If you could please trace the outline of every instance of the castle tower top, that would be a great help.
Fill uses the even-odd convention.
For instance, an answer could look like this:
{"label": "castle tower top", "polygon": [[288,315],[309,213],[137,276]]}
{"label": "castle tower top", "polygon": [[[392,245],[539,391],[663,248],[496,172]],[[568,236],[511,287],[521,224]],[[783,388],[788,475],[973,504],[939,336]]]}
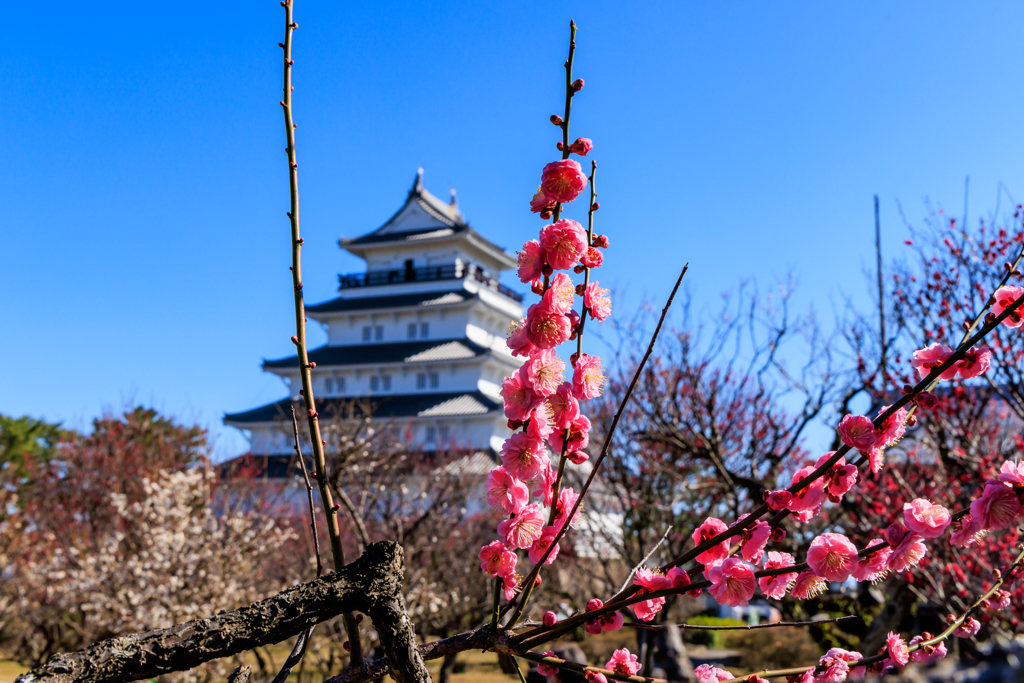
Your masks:
{"label": "castle tower top", "polygon": [[366,261],[368,270],[395,267],[412,258],[424,266],[453,265],[457,263],[476,264],[492,275],[517,267],[516,256],[488,240],[469,225],[459,209],[454,190],[448,204],[426,190],[423,184],[423,169],[420,168],[401,208],[376,230],[356,238],[340,238],[339,246]]}

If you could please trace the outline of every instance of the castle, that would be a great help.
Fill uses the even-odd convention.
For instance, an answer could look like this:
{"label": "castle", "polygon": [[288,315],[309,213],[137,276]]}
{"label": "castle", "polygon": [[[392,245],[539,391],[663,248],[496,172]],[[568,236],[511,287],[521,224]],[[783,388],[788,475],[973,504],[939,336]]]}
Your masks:
{"label": "castle", "polygon": [[[366,261],[366,272],[339,275],[339,297],[306,308],[307,317],[325,326],[328,343],[308,353],[314,363],[313,385],[318,411],[325,417],[356,400],[370,407],[372,419],[386,422],[404,435],[409,446],[417,450],[462,449],[495,454],[509,434],[499,392],[501,381],[523,362],[511,355],[504,341],[509,323],[523,316],[522,296],[499,283],[500,274],[517,266],[516,256],[489,241],[469,225],[459,211],[454,192],[448,204],[424,190],[420,169],[402,207],[378,229],[356,238],[339,240],[340,247]],[[263,362],[263,369],[279,376],[289,388],[288,398],[243,412],[224,415],[224,423],[249,433],[250,454],[282,462],[294,452],[290,426],[281,428],[301,387],[296,356]]]}

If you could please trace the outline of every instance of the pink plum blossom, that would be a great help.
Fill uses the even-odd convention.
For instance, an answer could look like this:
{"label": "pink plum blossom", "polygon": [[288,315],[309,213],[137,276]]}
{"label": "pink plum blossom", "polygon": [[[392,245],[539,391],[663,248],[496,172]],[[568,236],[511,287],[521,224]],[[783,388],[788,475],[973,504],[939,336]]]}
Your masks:
{"label": "pink plum blossom", "polygon": [[754,567],[735,557],[730,557],[711,568],[708,577],[712,584],[707,590],[719,604],[730,606],[745,606],[753,596],[757,586]]}
{"label": "pink plum blossom", "polygon": [[544,518],[537,504],[534,503],[526,506],[512,517],[499,523],[497,531],[500,536],[504,537],[506,545],[513,549],[526,549],[531,547],[535,541],[541,537],[544,524]]}
{"label": "pink plum blossom", "polygon": [[530,203],[531,207],[531,212],[536,213],[542,213],[552,210],[556,201],[547,195],[546,195],[542,187],[538,187],[537,191],[533,196]]}
{"label": "pink plum blossom", "polygon": [[[859,475],[856,467],[847,463],[845,457],[840,457],[830,468],[823,479],[826,494],[832,502],[839,502],[842,498],[857,482]],[[814,468],[822,467],[836,452],[830,451],[819,458],[814,464]]]}
{"label": "pink plum blossom", "polygon": [[[918,374],[918,379],[923,379],[929,375],[933,369],[942,365],[953,352],[951,348],[944,344],[936,342],[924,348],[914,351],[911,362]],[[939,375],[939,379],[948,380],[953,379],[957,374],[956,363]]]}
{"label": "pink plum blossom", "polygon": [[894,663],[900,666],[906,666],[909,662],[909,654],[906,642],[897,634],[893,632],[889,632],[886,639],[886,645],[889,657]]}
{"label": "pink plum blossom", "polygon": [[514,596],[519,583],[519,578],[514,573],[510,573],[503,576],[502,587],[504,596],[506,600],[511,600]]}
{"label": "pink plum blossom", "polygon": [[[548,438],[548,442],[557,453],[561,453],[564,445],[567,454],[580,451],[589,445],[589,434],[592,425],[589,419],[583,415],[578,415],[569,425],[566,430],[554,429]],[[568,433],[568,440],[566,444],[566,433]]]}
{"label": "pink plum blossom", "polygon": [[540,243],[545,262],[555,270],[570,270],[577,264],[588,248],[586,231],[578,222],[568,219],[563,219],[543,227],[540,234]]}
{"label": "pink plum blossom", "polygon": [[970,508],[970,515],[977,520],[983,529],[1003,529],[1012,525],[1021,511],[1021,507],[1014,489],[1007,486],[996,480],[990,480],[985,487],[982,497],[972,502]]}
{"label": "pink plum blossom", "polygon": [[1005,590],[998,590],[988,599],[990,609],[997,610],[1002,610],[1006,608],[1010,605],[1012,596],[1010,592]]}
{"label": "pink plum blossom", "polygon": [[910,531],[927,539],[940,537],[951,522],[951,515],[945,507],[932,503],[926,499],[918,498],[909,503],[905,503],[903,507],[905,524]]}
{"label": "pink plum blossom", "polygon": [[[936,645],[924,646],[910,653],[909,657],[912,662],[924,664],[929,664],[945,657],[947,653],[947,649],[943,640]],[[928,631],[913,637],[909,644],[910,648],[923,642],[931,640],[933,636]]]}
{"label": "pink plum blossom", "polygon": [[553,499],[553,485],[557,474],[548,459],[542,466],[540,473],[531,479],[529,483],[531,494],[538,497],[543,496],[545,506],[550,506]]}
{"label": "pink plum blossom", "polygon": [[821,577],[816,575],[813,571],[806,570],[798,574],[795,583],[790,593],[792,597],[801,600],[813,598],[825,592],[828,587],[827,582]]}
{"label": "pink plum blossom", "polygon": [[[825,484],[822,478],[818,478],[794,493],[787,507],[792,512],[799,512],[812,511],[822,503],[825,495]],[[794,473],[791,484],[796,484],[809,476],[816,468],[812,466],[807,466]]]}
{"label": "pink plum blossom", "polygon": [[501,508],[505,514],[514,514],[529,502],[529,492],[526,485],[511,475],[503,466],[499,466],[490,472],[485,483],[486,500],[491,507]]}
{"label": "pink plum blossom", "polygon": [[860,558],[851,573],[854,579],[858,581],[869,581],[873,582],[883,577],[888,573],[887,562],[892,549],[886,542],[879,539],[875,539],[867,544],[867,548],[881,545],[882,547],[865,557]]}
{"label": "pink plum blossom", "polygon": [[580,164],[572,158],[549,163],[543,168],[540,189],[544,196],[555,202],[565,203],[572,202],[583,190],[587,184],[587,179]]}
{"label": "pink plum blossom", "polygon": [[703,664],[694,668],[694,674],[697,678],[696,683],[718,683],[722,681],[733,679],[733,674],[725,670],[715,667],[710,664]]}
{"label": "pink plum blossom", "polygon": [[636,655],[631,654],[626,648],[615,650],[611,658],[607,663],[605,668],[620,674],[632,676],[637,674],[641,668],[641,666]]}
{"label": "pink plum blossom", "polygon": [[[565,487],[560,489],[556,509],[555,526],[559,529],[566,524],[566,517],[575,505],[579,498],[572,487]],[[582,506],[569,521],[569,526],[573,527],[578,524]]]}
{"label": "pink plum blossom", "polygon": [[526,370],[526,377],[534,392],[540,396],[545,398],[554,393],[564,380],[564,374],[565,363],[557,356],[553,350],[547,349],[531,355],[529,359],[523,366]]}
{"label": "pink plum blossom", "polygon": [[572,386],[574,395],[580,400],[589,400],[601,396],[606,380],[602,367],[602,363],[599,356],[584,353],[577,358],[574,366]]}
{"label": "pink plum blossom", "polygon": [[841,683],[846,680],[850,669],[849,664],[845,658],[834,651],[839,648],[834,648],[821,657],[819,661],[819,667],[823,669],[821,673],[816,675],[813,679],[816,683]]}
{"label": "pink plum blossom", "polygon": [[609,297],[610,290],[599,288],[599,282],[595,281],[588,284],[584,292],[584,303],[592,318],[601,321],[605,320],[611,313],[611,301]]}
{"label": "pink plum blossom", "polygon": [[543,302],[529,306],[526,319],[526,331],[529,341],[540,349],[551,349],[568,340],[572,333],[570,320],[566,315],[556,310]]}
{"label": "pink plum blossom", "polygon": [[[640,595],[666,589],[672,587],[672,580],[646,567],[640,567],[634,576],[633,583],[642,588],[636,593]],[[643,621],[651,621],[662,608],[666,601],[665,597],[658,597],[636,603],[632,606],[637,618]]]}
{"label": "pink plum blossom", "polygon": [[[797,572],[771,576],[759,577],[758,583],[762,593],[766,597],[780,600],[785,597],[790,587],[795,583]],[[793,556],[788,553],[774,551],[770,551],[765,554],[763,565],[763,569],[776,569],[794,566],[795,562]]]}
{"label": "pink plum blossom", "polygon": [[554,430],[550,409],[546,403],[542,403],[529,417],[529,421],[527,425],[526,432],[530,438],[542,443],[547,439]]}
{"label": "pink plum blossom", "polygon": [[518,322],[514,322],[510,325],[507,337],[507,346],[511,351],[513,356],[528,357],[534,354],[538,349],[533,343],[529,341],[526,330],[526,324],[524,319],[520,319]]}
{"label": "pink plum blossom", "polygon": [[480,549],[478,556],[481,562],[481,569],[491,577],[504,576],[514,573],[516,564],[518,559],[516,553],[510,550],[500,541],[494,541]]}
{"label": "pink plum blossom", "polygon": [[[993,296],[994,302],[991,312],[996,316],[1000,315],[1024,294],[1024,287],[1005,285],[996,290]],[[1022,317],[1022,310],[1024,307],[1019,307],[1002,321],[1003,325],[1013,328],[1021,327],[1023,319]]]}
{"label": "pink plum blossom", "polygon": [[[901,407],[883,421],[881,425],[876,429],[876,439],[875,448],[883,448],[891,446],[898,442],[905,434],[908,415],[906,408]],[[886,412],[892,406],[883,406],[876,415],[880,416]]]}
{"label": "pink plum blossom", "polygon": [[[751,527],[746,528],[743,532],[743,540],[741,548],[741,553],[744,560],[756,564],[760,562],[771,534],[771,526],[763,520],[759,520]],[[742,517],[737,521],[742,521]]]}
{"label": "pink plum blossom", "polygon": [[602,251],[596,247],[590,246],[581,258],[580,263],[588,268],[594,268],[602,266],[604,256]]}
{"label": "pink plum blossom", "polygon": [[[727,530],[726,524],[717,518],[709,517],[692,533],[692,539],[697,546]],[[714,546],[696,556],[696,561],[706,565],[725,559],[729,552],[729,540],[723,540]]]}
{"label": "pink plum blossom", "polygon": [[575,300],[575,286],[569,276],[564,273],[556,273],[551,279],[549,287],[542,297],[542,302],[553,310],[566,316],[572,308]]}
{"label": "pink plum blossom", "polygon": [[518,260],[518,267],[517,274],[522,283],[527,283],[541,276],[543,261],[540,244],[537,240],[530,240],[523,244],[522,250],[517,254]]}
{"label": "pink plum blossom", "polygon": [[952,632],[954,636],[962,638],[970,638],[974,636],[979,632],[981,626],[980,622],[969,616]]}
{"label": "pink plum blossom", "polygon": [[[538,662],[537,669],[538,674],[545,676],[555,676],[559,674],[559,669],[557,666],[546,664],[542,662]],[[543,653],[543,656],[548,657],[556,657],[554,651],[548,651]]]}
{"label": "pink plum blossom", "polygon": [[504,442],[501,452],[501,461],[506,471],[514,477],[522,481],[530,480],[536,475],[540,473],[543,463],[548,459],[542,443],[532,438],[524,432],[516,432]]}
{"label": "pink plum blossom", "polygon": [[1024,487],[1024,460],[1020,463],[1016,463],[1012,461],[1006,461],[1001,465],[1000,473],[996,478],[1003,483],[1015,487]]}
{"label": "pink plum blossom", "polygon": [[538,564],[546,551],[554,544],[554,547],[544,563],[549,564],[553,563],[557,558],[559,551],[559,546],[554,541],[557,531],[556,526],[544,526],[540,537],[531,545],[528,554],[529,560],[534,564]]}
{"label": "pink plum blossom", "polygon": [[849,414],[843,417],[838,427],[838,431],[842,442],[846,445],[866,453],[874,448],[877,438],[873,422],[865,416]]}
{"label": "pink plum blossom", "polygon": [[580,408],[578,400],[572,393],[572,385],[567,382],[563,382],[556,391],[548,397],[547,402],[555,429],[564,431],[580,414]]}
{"label": "pink plum blossom", "polygon": [[960,378],[964,379],[968,379],[980,376],[984,374],[989,370],[991,363],[991,350],[987,347],[973,347],[966,352],[965,357],[955,364]]}
{"label": "pink plum blossom", "polygon": [[503,380],[500,392],[503,399],[505,417],[510,419],[524,421],[533,412],[543,399],[534,392],[521,366],[515,373]]}
{"label": "pink plum blossom", "polygon": [[887,561],[887,569],[900,573],[909,568],[917,565],[927,552],[927,548],[920,536],[909,532],[893,550]]}
{"label": "pink plum blossom", "polygon": [[811,570],[817,575],[834,582],[843,582],[849,577],[858,560],[857,550],[853,543],[844,535],[835,533],[825,533],[812,540],[807,555],[807,563]]}

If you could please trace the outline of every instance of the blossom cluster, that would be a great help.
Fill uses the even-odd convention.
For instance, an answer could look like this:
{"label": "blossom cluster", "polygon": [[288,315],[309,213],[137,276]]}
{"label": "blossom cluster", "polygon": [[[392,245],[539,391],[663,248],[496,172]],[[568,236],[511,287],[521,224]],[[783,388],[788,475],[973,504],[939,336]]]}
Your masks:
{"label": "blossom cluster", "polygon": [[[727,538],[696,555],[697,568],[688,572],[675,566],[665,572],[641,566],[633,578],[635,597],[690,586],[692,574],[701,569],[713,599],[725,606],[746,606],[758,590],[767,598],[780,599],[788,595],[802,600],[824,592],[830,583],[879,580],[892,572],[901,573],[919,564],[927,552],[926,542],[946,536],[953,546],[970,546],[986,531],[1008,528],[1024,513],[1024,465],[1007,460],[970,506],[970,512],[951,513],[947,508],[922,497],[903,504],[902,519],[894,522],[860,550],[844,533],[822,533],[811,542],[806,557],[806,568],[799,567],[791,554],[767,549],[769,542],[782,540],[786,532],[760,519],[742,529],[736,549]],[[832,451],[793,473],[793,485],[807,479],[811,482],[797,491],[785,490],[766,492],[765,501],[770,510],[787,510],[796,521],[808,522],[820,513],[826,500],[837,504],[859,481],[859,469]],[[846,415],[838,427],[841,442],[861,452],[876,473],[883,467],[885,450],[903,438],[911,415],[905,407],[894,411],[884,406],[875,421],[865,416]],[[897,634],[890,634],[881,670],[913,661],[926,662],[941,658],[947,652],[943,643],[929,644],[929,633],[912,639],[910,646],[927,643],[910,654],[907,643]],[[800,680],[821,682],[846,680],[847,674],[858,669],[852,663],[864,657],[858,653],[833,648],[821,660],[816,672],[810,671]],[[975,348],[942,372],[938,378],[973,378],[989,370],[991,354],[987,348]],[[947,360],[954,351],[934,343],[916,352],[911,362],[923,379]],[[691,535],[697,547],[731,529],[724,521],[710,516]],[[636,620],[651,621],[665,604],[665,597],[654,596],[631,605]],[[953,633],[958,637],[972,637],[981,623],[968,616]],[[999,591],[985,605],[991,609],[1004,609],[1011,599],[1008,591]],[[1005,298],[1002,290],[1013,289],[1011,302],[1024,293],[1022,288],[1001,288],[994,298],[997,307]],[[727,673],[709,669],[700,673],[700,680],[714,681]],[[589,633],[601,632],[601,618],[586,622]],[[1020,322],[1008,315],[1003,324],[1020,326]],[[587,611],[601,607],[601,601],[592,599]],[[736,522],[741,524],[748,515],[741,515]],[[828,464],[823,474],[816,472]],[[696,596],[701,590],[687,591]]]}
{"label": "blossom cluster", "polygon": [[[569,152],[585,156],[594,146],[589,139],[581,138],[564,150],[564,159],[547,164],[542,170],[540,187],[530,204],[533,211],[554,222],[542,226],[537,239],[527,241],[518,254],[518,277],[540,296],[540,301],[530,306],[524,318],[512,324],[506,341],[512,355],[526,360],[516,372],[503,380],[500,391],[511,434],[501,448],[501,465],[491,471],[485,485],[487,503],[507,516],[496,528],[499,538],[479,550],[482,571],[502,580],[506,600],[513,597],[520,581],[516,572],[519,550],[525,550],[531,563],[555,562],[560,550],[555,540],[564,527],[576,524],[579,512],[568,519],[579,498],[573,488],[560,486],[565,461],[580,465],[587,461],[592,421],[581,411],[581,403],[601,396],[606,379],[599,356],[578,352],[572,354],[568,365],[558,354],[557,347],[580,336],[587,316],[601,322],[611,313],[609,291],[590,279],[590,270],[602,265],[608,237],[594,234],[575,220],[560,217],[563,205],[574,201],[587,188],[588,180],[577,160],[568,158]],[[585,274],[583,283],[575,284],[569,272]],[[582,298],[581,311],[574,310],[578,296]],[[560,460],[553,464],[549,446]],[[589,209],[591,213],[599,206],[594,202]]]}

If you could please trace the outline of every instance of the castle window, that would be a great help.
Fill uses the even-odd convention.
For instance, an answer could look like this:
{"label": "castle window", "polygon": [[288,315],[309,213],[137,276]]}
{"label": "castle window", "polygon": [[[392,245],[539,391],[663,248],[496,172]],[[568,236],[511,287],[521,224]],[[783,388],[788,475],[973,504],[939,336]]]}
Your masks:
{"label": "castle window", "polygon": [[439,429],[440,440],[443,444],[447,444],[449,437],[449,425],[441,425]]}
{"label": "castle window", "polygon": [[422,322],[420,325],[420,338],[427,338],[429,335],[429,322]]}
{"label": "castle window", "polygon": [[337,392],[340,394],[345,392],[346,388],[346,377],[338,377],[336,381]]}
{"label": "castle window", "polygon": [[418,373],[416,377],[416,387],[419,391],[426,388],[427,378],[425,373]]}
{"label": "castle window", "polygon": [[381,376],[382,391],[391,391],[391,376],[387,374]]}
{"label": "castle window", "polygon": [[375,340],[379,341],[383,339],[383,326],[379,325],[374,327],[374,336]]}
{"label": "castle window", "polygon": [[410,339],[416,339],[416,331],[417,327],[415,323],[409,323],[407,329],[407,337]]}
{"label": "castle window", "polygon": [[325,393],[329,395],[333,393],[333,382],[332,378],[325,378]]}
{"label": "castle window", "polygon": [[372,337],[372,328],[369,326],[364,326],[362,329],[362,341],[367,342],[371,341]]}
{"label": "castle window", "polygon": [[377,375],[372,375],[370,378],[370,387],[371,391],[376,391],[379,389],[380,379]]}
{"label": "castle window", "polygon": [[434,443],[436,440],[436,432],[434,426],[428,426],[426,429],[426,434],[425,443]]}
{"label": "castle window", "polygon": [[429,372],[430,387],[436,389],[439,385],[439,373],[435,371]]}

